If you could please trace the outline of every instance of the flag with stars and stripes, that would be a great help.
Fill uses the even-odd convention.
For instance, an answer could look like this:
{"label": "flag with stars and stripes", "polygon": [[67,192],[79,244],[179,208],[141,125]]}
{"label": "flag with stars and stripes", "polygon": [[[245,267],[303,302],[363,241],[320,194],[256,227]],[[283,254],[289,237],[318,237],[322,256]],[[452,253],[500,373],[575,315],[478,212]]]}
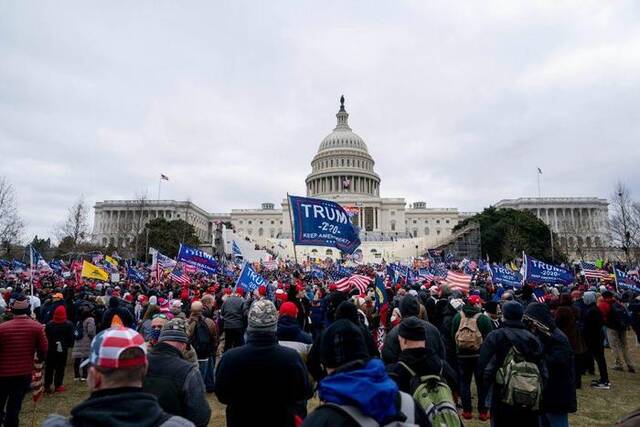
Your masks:
{"label": "flag with stars and stripes", "polygon": [[468,293],[471,284],[472,276],[458,271],[448,271],[446,275],[445,282],[452,289],[457,289],[465,293]]}
{"label": "flag with stars and stripes", "polygon": [[582,271],[585,277],[586,278],[590,278],[603,280],[609,277],[609,273],[607,271],[597,268],[596,264],[592,262],[587,262],[581,261],[580,263]]}
{"label": "flag with stars and stripes", "polygon": [[351,275],[353,276],[343,278],[335,282],[338,291],[343,292],[349,292],[355,286],[359,291],[362,294],[366,293],[367,287],[373,281],[370,277],[362,275]]}

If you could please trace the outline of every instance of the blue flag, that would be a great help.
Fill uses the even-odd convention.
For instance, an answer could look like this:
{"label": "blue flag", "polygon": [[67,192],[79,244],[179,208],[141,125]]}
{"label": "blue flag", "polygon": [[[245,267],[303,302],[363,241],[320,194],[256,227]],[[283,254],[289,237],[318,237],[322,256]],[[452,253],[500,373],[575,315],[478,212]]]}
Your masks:
{"label": "blue flag", "polygon": [[127,269],[127,277],[137,282],[145,282],[146,280],[143,274],[137,270],[132,267],[129,266]]}
{"label": "blue flag", "polygon": [[180,246],[177,261],[186,263],[194,266],[201,270],[202,270],[209,274],[215,274],[218,270],[218,264],[215,258],[211,255],[197,248],[182,244]]}
{"label": "blue flag", "polygon": [[384,286],[383,280],[379,274],[376,274],[375,281],[375,305],[377,309],[388,302],[388,295]]}
{"label": "blue flag", "polygon": [[617,269],[618,268],[614,268],[615,278],[618,289],[629,290],[636,292],[640,292],[640,283],[634,280],[634,278],[627,273]]}
{"label": "blue flag", "polygon": [[0,259],[0,267],[5,268],[10,268],[12,266],[11,262],[8,261],[3,259]]}
{"label": "blue flag", "polygon": [[62,272],[64,268],[60,260],[52,260],[49,264],[49,265],[53,271],[54,270],[58,274]]}
{"label": "blue flag", "polygon": [[352,254],[360,244],[357,228],[352,224],[348,214],[339,204],[326,200],[293,196],[289,196],[292,212],[294,245],[301,245],[324,246],[334,247],[348,254]]}
{"label": "blue flag", "polygon": [[49,268],[48,264],[40,253],[31,245],[30,244],[31,256],[31,261],[32,263],[31,268]]}
{"label": "blue flag", "polygon": [[255,291],[259,286],[263,285],[267,286],[267,281],[254,270],[249,263],[245,263],[239,277],[237,278],[236,286],[239,286],[250,292]]}
{"label": "blue flag", "polygon": [[537,284],[547,283],[550,284],[571,284],[574,280],[574,276],[572,272],[564,268],[540,261],[525,254],[523,263],[525,268],[525,281]]}
{"label": "blue flag", "polygon": [[27,264],[20,261],[14,259],[12,262],[13,269],[17,271],[22,271],[27,269]]}
{"label": "blue flag", "polygon": [[234,239],[232,242],[232,253],[234,257],[242,256],[242,251]]}
{"label": "blue flag", "polygon": [[515,287],[522,287],[522,275],[507,268],[498,264],[493,265],[487,265],[492,278],[492,282],[496,284],[500,284],[504,286]]}
{"label": "blue flag", "polygon": [[312,277],[318,279],[322,280],[325,276],[324,272],[320,269],[316,267],[312,267],[311,274]]}

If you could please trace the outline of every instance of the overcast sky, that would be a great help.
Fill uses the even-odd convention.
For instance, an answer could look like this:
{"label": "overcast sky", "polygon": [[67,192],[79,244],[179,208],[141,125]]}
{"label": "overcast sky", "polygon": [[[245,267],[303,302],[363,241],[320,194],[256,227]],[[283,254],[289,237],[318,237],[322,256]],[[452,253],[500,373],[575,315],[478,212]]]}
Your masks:
{"label": "overcast sky", "polygon": [[254,207],[265,201],[280,202],[286,193],[303,194],[311,160],[324,136],[334,128],[339,96],[344,93],[351,126],[366,141],[382,180],[381,196],[426,201],[429,206],[479,210],[503,198],[537,196],[536,167],[543,169],[543,195],[608,197],[618,179],[626,183],[638,199],[640,187],[640,1],[383,1],[202,1],[121,1],[95,2],[0,0],[0,173],[15,186],[20,212],[27,225],[24,239],[51,234],[81,193],[91,205],[98,200],[131,198],[143,192],[156,199],[160,172],[171,177],[162,187],[162,198],[189,199],[211,213]]}

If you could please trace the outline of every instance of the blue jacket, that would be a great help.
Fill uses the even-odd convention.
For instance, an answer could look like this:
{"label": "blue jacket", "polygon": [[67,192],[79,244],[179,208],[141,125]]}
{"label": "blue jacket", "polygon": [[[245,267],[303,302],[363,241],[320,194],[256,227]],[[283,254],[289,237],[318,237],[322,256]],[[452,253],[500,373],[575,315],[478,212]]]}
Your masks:
{"label": "blue jacket", "polygon": [[277,328],[277,337],[279,341],[292,341],[307,344],[312,344],[312,339],[311,335],[302,331],[299,324],[296,319],[289,316],[282,316],[278,319]]}

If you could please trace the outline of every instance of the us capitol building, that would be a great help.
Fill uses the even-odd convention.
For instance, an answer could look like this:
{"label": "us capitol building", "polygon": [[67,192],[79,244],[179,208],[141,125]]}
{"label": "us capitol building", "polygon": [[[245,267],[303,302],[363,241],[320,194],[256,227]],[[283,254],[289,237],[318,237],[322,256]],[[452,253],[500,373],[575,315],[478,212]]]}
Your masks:
{"label": "us capitol building", "polygon": [[[349,116],[341,96],[336,127],[324,138],[311,162],[311,172],[305,180],[307,196],[337,201],[352,215],[352,222],[360,228],[361,245],[354,255],[365,262],[404,259],[424,253],[429,248],[442,247],[459,236],[452,235],[452,227],[475,213],[459,212],[457,208],[428,207],[424,201],[418,201],[408,206],[404,198],[384,198],[380,196],[381,177],[374,170],[375,163],[363,139],[352,130],[348,123]],[[246,258],[252,259],[263,258],[268,254],[293,258],[288,200],[284,198],[277,209],[273,203],[263,203],[259,209],[232,209],[230,213],[210,213],[188,201],[158,200],[110,200],[95,203],[93,241],[105,245],[112,244],[118,247],[125,247],[132,242],[136,233],[141,231],[145,223],[156,218],[182,219],[193,225],[203,246],[213,246],[216,230],[221,232],[221,242],[226,253],[230,252],[232,240],[237,242]],[[574,251],[580,238],[581,244],[602,245],[609,239],[606,224],[608,202],[604,199],[590,198],[535,198],[531,199],[502,200],[496,206],[530,210],[563,236],[565,245],[572,244],[568,251]],[[298,257],[335,258],[341,256],[336,249],[324,247],[296,246]],[[559,224],[556,216],[549,217],[550,212],[562,212],[562,220]],[[579,218],[576,223],[566,224],[566,218]],[[222,223],[230,223],[233,229],[227,229]]]}

